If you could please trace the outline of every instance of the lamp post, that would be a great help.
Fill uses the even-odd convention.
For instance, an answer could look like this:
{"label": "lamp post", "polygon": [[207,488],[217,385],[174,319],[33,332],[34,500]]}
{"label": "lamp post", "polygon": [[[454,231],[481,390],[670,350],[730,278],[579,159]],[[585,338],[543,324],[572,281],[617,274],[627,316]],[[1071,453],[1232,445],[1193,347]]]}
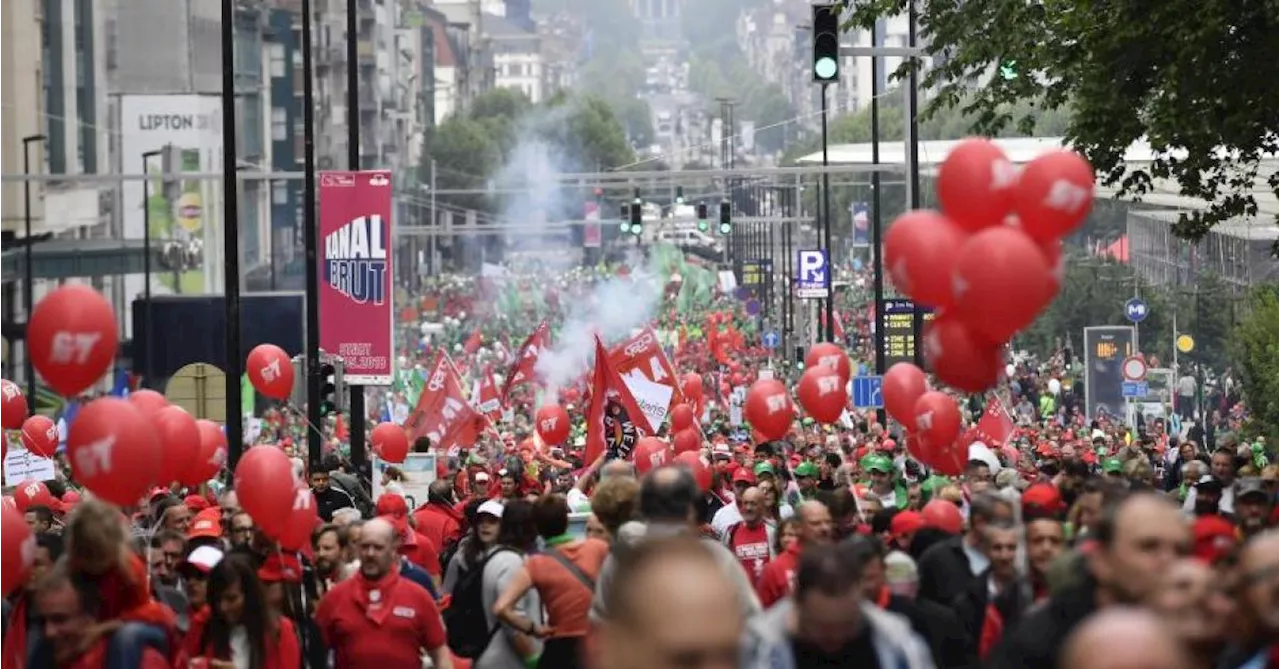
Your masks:
{"label": "lamp post", "polygon": [[[24,264],[24,308],[28,325],[33,311],[34,292],[33,275],[33,250],[32,227],[31,196],[30,190],[31,180],[27,179],[24,183],[24,233],[25,237]],[[24,334],[24,372],[27,384],[27,395],[30,413],[35,413],[37,403],[35,374],[30,351],[30,341]],[[30,163],[29,148],[32,143],[45,141],[46,136],[38,134],[22,138],[23,152],[23,175],[30,175]]]}
{"label": "lamp post", "polygon": [[[145,320],[143,331],[143,347],[135,347],[135,351],[141,351],[141,359],[142,387],[149,387],[151,380],[150,356],[152,327],[151,264],[151,227],[149,202],[150,192],[150,178],[143,180],[143,217],[144,227],[143,248],[144,256],[143,261],[144,283],[143,295],[144,303],[143,313]],[[143,174],[148,176],[150,159],[163,154],[160,149],[142,153]]]}

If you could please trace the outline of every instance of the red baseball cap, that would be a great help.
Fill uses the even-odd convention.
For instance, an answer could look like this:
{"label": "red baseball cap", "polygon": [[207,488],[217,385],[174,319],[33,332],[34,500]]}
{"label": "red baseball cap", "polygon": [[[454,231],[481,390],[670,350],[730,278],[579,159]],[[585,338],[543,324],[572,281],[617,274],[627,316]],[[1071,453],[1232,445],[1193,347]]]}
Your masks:
{"label": "red baseball cap", "polygon": [[913,534],[926,526],[926,520],[919,512],[907,510],[908,511],[902,511],[894,515],[890,523],[890,532],[893,536],[898,537]]}
{"label": "red baseball cap", "polygon": [[258,570],[258,575],[261,581],[268,583],[279,582],[300,583],[302,575],[302,565],[296,556],[276,552],[269,555]]}
{"label": "red baseball cap", "polygon": [[201,495],[187,495],[183,500],[184,505],[188,507],[188,509],[195,513],[202,512],[210,507],[210,502]]}
{"label": "red baseball cap", "polygon": [[221,537],[223,533],[221,523],[221,510],[218,506],[199,511],[192,520],[188,529],[187,539],[208,538],[216,539]]}
{"label": "red baseball cap", "polygon": [[1022,511],[1024,516],[1037,515],[1051,515],[1056,516],[1062,512],[1063,504],[1060,492],[1053,484],[1045,482],[1039,482],[1031,485],[1024,490],[1021,496]]}
{"label": "red baseball cap", "polygon": [[406,516],[409,512],[406,500],[401,495],[393,493],[384,493],[378,497],[376,504],[376,515],[381,516],[386,516],[401,517]]}
{"label": "red baseball cap", "polygon": [[1193,524],[1193,543],[1192,556],[1203,562],[1212,565],[1229,555],[1238,543],[1238,536],[1235,526],[1225,518],[1216,514],[1198,517]]}
{"label": "red baseball cap", "polygon": [[745,483],[749,485],[756,485],[757,480],[754,474],[747,468],[737,468],[732,477],[732,481],[734,484],[741,483]]}

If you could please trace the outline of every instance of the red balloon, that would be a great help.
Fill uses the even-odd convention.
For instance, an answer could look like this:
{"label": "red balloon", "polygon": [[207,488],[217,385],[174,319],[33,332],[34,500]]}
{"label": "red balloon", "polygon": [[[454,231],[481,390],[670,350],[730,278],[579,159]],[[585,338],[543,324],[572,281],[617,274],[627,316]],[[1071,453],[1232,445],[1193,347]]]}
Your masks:
{"label": "red balloon", "polygon": [[884,265],[894,286],[919,303],[941,309],[949,307],[953,300],[951,273],[956,257],[956,252],[964,242],[967,233],[945,216],[933,210],[916,210],[905,213],[893,222],[885,235],[884,248]]}
{"label": "red balloon", "polygon": [[697,452],[701,449],[702,437],[698,430],[693,428],[686,428],[675,433],[673,440],[674,453],[679,454],[686,452]]}
{"label": "red balloon", "polygon": [[925,373],[912,363],[901,362],[895,364],[886,371],[882,381],[882,396],[887,413],[893,418],[910,429],[914,426],[914,409],[916,400],[929,389]]}
{"label": "red balloon", "polygon": [[19,483],[13,491],[13,498],[16,509],[21,513],[25,513],[27,509],[33,506],[50,506],[54,499],[44,483],[32,479],[28,479]]}
{"label": "red balloon", "polygon": [[0,379],[0,425],[5,429],[19,429],[23,424],[29,413],[27,401],[20,388],[14,383],[6,379]]}
{"label": "red balloon", "polygon": [[1095,175],[1089,163],[1077,152],[1066,150],[1054,150],[1037,157],[1024,167],[1014,190],[1012,202],[1027,234],[1039,242],[1058,240],[1074,231],[1090,212],[1094,201]]}
{"label": "red balloon", "polygon": [[0,570],[4,574],[2,591],[0,595],[6,598],[25,584],[29,577],[36,553],[36,543],[35,538],[22,513],[8,506],[4,506],[0,511]]}
{"label": "red balloon", "polygon": [[1060,290],[1065,277],[1066,267],[1066,259],[1061,241],[1055,240],[1040,245],[1046,260],[1046,264],[1050,269],[1049,292],[1048,296],[1044,301],[1045,305],[1051,303]]}
{"label": "red balloon", "polygon": [[961,417],[959,407],[954,399],[940,391],[926,391],[916,402],[914,412],[915,417],[914,426],[919,437],[922,441],[927,452],[936,452],[940,446],[949,445],[955,441],[959,434],[961,426]]}
{"label": "red balloon", "polygon": [[984,339],[973,334],[959,318],[943,313],[927,325],[924,332],[924,356],[932,373],[941,381],[957,389],[970,393],[978,393],[994,385],[1003,367],[1001,346],[992,344]]}
{"label": "red balloon", "polygon": [[28,325],[28,344],[33,365],[50,387],[65,396],[74,396],[88,388],[100,379],[113,362],[117,353],[118,335],[114,311],[108,301],[91,287],[81,284],[68,284],[49,293],[35,306]]}
{"label": "red balloon", "polygon": [[409,443],[407,434],[403,427],[390,422],[384,422],[377,425],[370,434],[370,441],[376,454],[381,459],[389,463],[398,464],[404,462],[409,451]]}
{"label": "red balloon", "polygon": [[159,411],[169,405],[168,401],[161,393],[148,389],[142,389],[129,393],[127,400],[148,420],[154,420]]}
{"label": "red balloon", "polygon": [[246,361],[246,372],[253,387],[265,396],[280,400],[286,400],[290,397],[295,381],[291,359],[284,350],[274,344],[260,344],[250,351]]}
{"label": "red balloon", "polygon": [[78,413],[67,440],[67,454],[75,479],[100,498],[122,507],[135,505],[159,480],[162,451],[154,426],[139,410],[126,400],[113,397],[104,397],[88,403]]}
{"label": "red balloon", "polygon": [[234,476],[234,486],[241,506],[270,537],[279,537],[288,525],[294,500],[295,478],[289,457],[278,447],[270,445],[258,445],[247,450],[237,464]]}
{"label": "red balloon", "polygon": [[227,460],[227,438],[221,427],[216,423],[206,419],[200,419],[195,422],[199,431],[200,445],[200,455],[179,481],[185,485],[192,486],[201,484],[217,476],[226,464]]}
{"label": "red balloon", "polygon": [[673,462],[674,466],[683,466],[691,469],[699,487],[704,493],[710,490],[712,481],[712,474],[710,469],[700,458],[699,453],[692,451],[686,451],[675,456]]}
{"label": "red balloon", "polygon": [[59,434],[55,423],[48,417],[37,414],[28,418],[22,425],[21,439],[25,448],[33,454],[42,457],[52,457],[56,452],[59,441]]}
{"label": "red balloon", "polygon": [[837,421],[845,409],[848,401],[846,384],[835,370],[822,365],[817,365],[807,369],[802,376],[796,388],[797,398],[808,415],[820,423],[831,424]]}
{"label": "red balloon", "polygon": [[655,437],[643,437],[638,442],[633,452],[633,463],[638,473],[642,475],[653,469],[660,467],[670,462],[671,452],[667,444],[663,441]]}
{"label": "red balloon", "polygon": [[535,428],[545,444],[552,446],[560,445],[569,438],[571,426],[569,417],[566,411],[558,405],[550,404],[540,407],[537,411],[535,417]]}
{"label": "red balloon", "polygon": [[851,363],[848,356],[842,347],[834,343],[822,342],[813,345],[806,355],[805,362],[806,370],[820,364],[836,372],[843,383],[848,383],[852,373]]}
{"label": "red balloon", "polygon": [[967,462],[967,447],[956,441],[944,444],[925,443],[926,457],[923,462],[933,468],[936,473],[948,476],[958,476],[964,473]]}
{"label": "red balloon", "polygon": [[312,532],[320,522],[316,500],[310,488],[303,481],[297,481],[293,489],[291,506],[286,516],[286,522],[278,535],[267,535],[279,543],[281,548],[287,551],[297,551],[309,544]]}
{"label": "red balloon", "polygon": [[744,410],[745,416],[753,428],[769,440],[779,439],[787,434],[795,415],[791,399],[784,384],[775,379],[763,379],[755,382],[748,392]]}
{"label": "red balloon", "polygon": [[955,311],[973,331],[989,341],[999,343],[1007,342],[1011,336],[1032,322],[1046,303],[1049,295],[1050,272],[1043,252],[1027,235],[1014,228],[1000,227],[988,229],[974,235],[961,247],[954,271]]}
{"label": "red balloon", "polygon": [[694,373],[687,373],[681,377],[680,385],[681,391],[687,400],[691,401],[696,403],[702,399],[704,395],[703,381],[701,375]]}
{"label": "red balloon", "polygon": [[153,422],[162,448],[160,470],[156,481],[164,486],[174,481],[182,481],[187,473],[200,458],[201,452],[201,435],[195,418],[180,406],[168,405],[156,413]]}
{"label": "red balloon", "polygon": [[925,504],[921,512],[925,520],[925,527],[939,529],[955,536],[963,530],[964,521],[959,507],[948,501],[940,499],[934,499]]}
{"label": "red balloon", "polygon": [[695,421],[694,412],[690,406],[682,403],[674,406],[671,411],[670,419],[672,431],[677,432],[693,426]]}
{"label": "red balloon", "polygon": [[938,169],[937,196],[944,212],[964,230],[975,232],[1000,223],[1012,208],[1014,190],[1018,183],[1018,169],[1009,162],[1002,150],[987,138],[967,138],[954,147]]}
{"label": "red balloon", "polygon": [[927,464],[927,454],[924,449],[923,445],[916,434],[910,431],[906,436],[905,443],[905,447],[909,455],[918,461]]}

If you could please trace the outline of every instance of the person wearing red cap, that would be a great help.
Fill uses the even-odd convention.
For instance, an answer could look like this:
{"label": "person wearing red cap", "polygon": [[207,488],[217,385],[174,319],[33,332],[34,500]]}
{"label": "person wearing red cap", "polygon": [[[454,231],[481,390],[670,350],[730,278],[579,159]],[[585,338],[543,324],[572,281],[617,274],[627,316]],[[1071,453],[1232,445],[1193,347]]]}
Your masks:
{"label": "person wearing red cap", "polygon": [[711,520],[711,526],[719,540],[723,540],[729,528],[742,522],[744,518],[741,507],[741,499],[743,492],[756,484],[756,477],[752,472],[744,468],[737,468],[732,475],[732,485],[734,493],[734,502],[726,505],[717,510]]}
{"label": "person wearing red cap", "polygon": [[436,669],[453,669],[452,658],[447,648],[444,626],[434,600],[425,590],[403,580],[396,568],[395,529],[384,519],[374,519],[363,526],[360,538],[360,572],[333,587],[320,601],[315,618],[327,647],[335,654],[335,666],[384,668],[421,667],[421,655],[425,651]]}
{"label": "person wearing red cap", "polygon": [[888,536],[885,542],[890,548],[907,552],[916,533],[926,526],[926,521],[923,515],[915,511],[905,510],[895,513],[890,521]]}
{"label": "person wearing red cap", "polygon": [[430,540],[417,532],[409,523],[409,510],[406,502],[402,496],[392,493],[383,493],[376,502],[376,512],[378,516],[388,521],[397,532],[400,539],[399,553],[410,561],[430,574],[434,585],[438,587],[441,576],[441,568],[439,555]]}
{"label": "person wearing red cap", "polygon": [[1238,544],[1239,535],[1235,526],[1231,521],[1216,513],[1196,517],[1192,527],[1193,543],[1192,556],[1208,565],[1213,566],[1233,553]]}

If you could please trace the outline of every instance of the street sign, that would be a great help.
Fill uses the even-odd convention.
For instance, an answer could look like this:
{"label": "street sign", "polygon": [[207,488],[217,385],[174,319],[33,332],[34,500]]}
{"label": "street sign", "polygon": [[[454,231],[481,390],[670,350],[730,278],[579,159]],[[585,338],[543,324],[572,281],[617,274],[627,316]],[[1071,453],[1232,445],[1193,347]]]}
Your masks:
{"label": "street sign", "polygon": [[799,250],[794,281],[796,296],[803,299],[825,298],[827,294],[829,275],[829,268],[826,250]]}
{"label": "street sign", "polygon": [[883,408],[882,385],[882,376],[859,376],[852,378],[854,407],[859,408]]}
{"label": "street sign", "polygon": [[1131,356],[1124,359],[1121,365],[1121,373],[1125,381],[1143,381],[1147,373],[1147,365],[1144,359],[1139,356]]}
{"label": "street sign", "polygon": [[1192,336],[1188,334],[1182,334],[1177,337],[1175,343],[1177,350],[1181,353],[1189,353],[1193,351],[1195,346],[1195,342]]}
{"label": "street sign", "polygon": [[1126,398],[1141,398],[1146,397],[1149,393],[1147,382],[1135,381],[1126,381],[1122,383],[1122,395]]}
{"label": "street sign", "polygon": [[1125,314],[1126,318],[1132,323],[1137,324],[1143,322],[1148,315],[1149,311],[1148,304],[1140,298],[1134,297],[1127,301],[1124,306]]}
{"label": "street sign", "polygon": [[766,331],[762,337],[762,345],[768,349],[777,349],[781,342],[780,334],[776,331]]}

